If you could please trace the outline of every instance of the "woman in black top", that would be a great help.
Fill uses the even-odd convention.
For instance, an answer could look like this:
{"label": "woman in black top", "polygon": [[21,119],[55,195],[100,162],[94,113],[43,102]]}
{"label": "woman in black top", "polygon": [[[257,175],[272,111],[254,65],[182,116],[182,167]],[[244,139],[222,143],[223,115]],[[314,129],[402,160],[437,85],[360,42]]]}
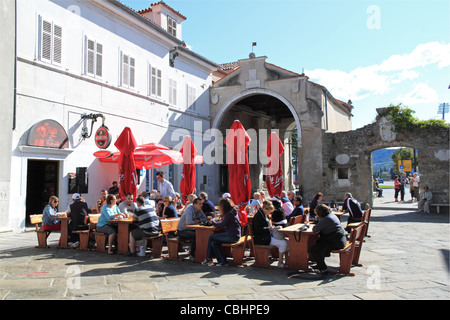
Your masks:
{"label": "woman in black top", "polygon": [[310,221],[317,221],[318,219],[316,216],[315,212],[315,208],[319,205],[323,198],[323,194],[320,192],[315,195],[313,200],[311,201],[309,205],[310,211]]}
{"label": "woman in black top", "polygon": [[274,207],[272,203],[268,201],[264,201],[262,206],[257,212],[254,216],[252,222],[253,240],[255,245],[272,245],[277,247],[279,251],[279,259],[278,266],[283,268],[284,264],[283,260],[287,260],[287,252],[289,248],[287,240],[283,240],[274,238],[271,233],[272,229],[274,229],[269,219],[269,215],[270,213],[274,214]]}
{"label": "woman in black top", "polygon": [[314,233],[320,233],[320,237],[314,245],[310,248],[310,252],[316,262],[319,273],[325,273],[329,271],[325,262],[325,257],[329,257],[332,250],[338,250],[345,247],[347,241],[344,230],[341,225],[340,221],[330,210],[330,208],[323,204],[321,204],[316,207],[315,212],[319,220],[319,221],[313,228]]}

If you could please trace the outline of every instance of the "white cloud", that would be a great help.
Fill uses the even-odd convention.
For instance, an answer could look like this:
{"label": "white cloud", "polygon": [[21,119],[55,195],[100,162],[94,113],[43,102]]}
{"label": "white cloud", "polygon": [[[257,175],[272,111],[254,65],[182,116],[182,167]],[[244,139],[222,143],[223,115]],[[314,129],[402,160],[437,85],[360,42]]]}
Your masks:
{"label": "white cloud", "polygon": [[433,103],[438,102],[439,98],[438,93],[433,89],[424,83],[416,84],[412,90],[404,95],[397,96],[397,100],[401,102],[405,105],[409,106],[421,103]]}
{"label": "white cloud", "polygon": [[[431,42],[418,45],[411,53],[402,55],[393,55],[380,64],[357,68],[349,72],[334,70],[317,69],[306,72],[310,79],[323,85],[338,99],[349,99],[356,101],[366,98],[371,95],[381,95],[389,93],[395,86],[407,80],[417,79],[420,75],[416,69],[430,65],[436,65],[441,68],[450,66],[450,43],[446,44],[442,44],[438,42]],[[405,105],[409,101],[422,101],[436,98],[438,93],[426,85],[421,84],[410,93],[403,96]],[[419,90],[424,90],[426,97],[420,94]]]}

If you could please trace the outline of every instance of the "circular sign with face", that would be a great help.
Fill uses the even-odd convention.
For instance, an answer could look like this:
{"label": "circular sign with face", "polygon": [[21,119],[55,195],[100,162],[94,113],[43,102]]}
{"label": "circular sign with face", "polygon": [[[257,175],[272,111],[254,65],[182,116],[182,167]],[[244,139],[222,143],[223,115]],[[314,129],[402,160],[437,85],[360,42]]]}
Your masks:
{"label": "circular sign with face", "polygon": [[101,149],[105,149],[108,148],[111,142],[111,135],[107,127],[103,126],[102,126],[96,131],[95,136],[95,143],[97,147]]}

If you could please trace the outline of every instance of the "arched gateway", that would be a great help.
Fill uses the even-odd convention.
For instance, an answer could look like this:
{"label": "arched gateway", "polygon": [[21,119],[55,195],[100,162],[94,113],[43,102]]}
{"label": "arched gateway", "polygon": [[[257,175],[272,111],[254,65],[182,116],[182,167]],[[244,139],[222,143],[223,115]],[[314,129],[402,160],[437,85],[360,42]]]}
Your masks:
{"label": "arched gateway", "polygon": [[[381,148],[406,146],[418,150],[418,161],[420,169],[420,183],[422,192],[425,185],[429,186],[433,194],[433,202],[442,203],[448,203],[450,198],[449,187],[450,152],[449,145],[449,128],[433,127],[426,129],[417,129],[411,132],[402,132],[398,133],[393,130],[393,125],[384,117],[378,116],[376,122],[354,131],[324,134],[322,147],[323,157],[323,190],[329,200],[342,201],[345,191],[357,195],[358,200],[369,203],[372,207],[372,183],[373,179],[372,170],[372,152]],[[384,109],[377,109],[380,115]],[[339,170],[342,174],[338,174]]]}
{"label": "arched gateway", "polygon": [[[264,181],[265,150],[268,136],[272,130],[277,130],[280,138],[283,142],[285,149],[282,159],[285,190],[292,190],[297,185],[301,185],[304,195],[307,199],[322,189],[321,179],[315,177],[322,177],[322,132],[334,132],[351,130],[351,112],[352,106],[336,99],[322,86],[308,80],[307,75],[295,73],[266,62],[267,57],[251,57],[232,64],[230,69],[222,68],[223,72],[210,90],[212,129],[220,130],[224,137],[234,120],[238,119],[251,136],[252,140],[250,168],[252,191],[259,190],[265,186]],[[218,164],[213,173],[215,177],[221,177],[216,182],[215,195],[219,197],[222,192],[226,192],[226,174],[227,166]],[[292,176],[292,152],[297,150],[298,158],[298,176]],[[292,143],[292,136],[295,131],[296,140]]]}

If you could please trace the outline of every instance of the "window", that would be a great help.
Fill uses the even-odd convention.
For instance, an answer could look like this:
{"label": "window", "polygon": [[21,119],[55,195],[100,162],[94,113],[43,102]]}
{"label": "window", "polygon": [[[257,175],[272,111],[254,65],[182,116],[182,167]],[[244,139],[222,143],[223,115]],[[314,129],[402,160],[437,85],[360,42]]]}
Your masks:
{"label": "window", "polygon": [[169,79],[169,104],[176,105],[177,103],[177,83],[175,80],[171,79]]}
{"label": "window", "polygon": [[195,111],[196,109],[196,90],[195,88],[188,85],[187,86],[187,108],[191,110],[191,111]]}
{"label": "window", "polygon": [[168,33],[174,36],[175,38],[177,35],[177,21],[169,16],[167,16],[167,29]]}
{"label": "window", "polygon": [[85,67],[85,73],[92,76],[97,77],[102,77],[102,59],[103,45],[93,40],[86,38]]}
{"label": "window", "polygon": [[134,88],[135,86],[135,59],[129,55],[123,54],[122,52],[121,59],[121,84],[123,87]]}
{"label": "window", "polygon": [[159,97],[161,97],[162,87],[162,73],[160,69],[154,67],[150,67],[151,71],[150,89],[151,95]]}
{"label": "window", "polygon": [[338,179],[349,179],[349,168],[338,168]]}
{"label": "window", "polygon": [[39,56],[39,60],[47,62],[53,64],[61,64],[62,60],[62,28],[52,22],[44,20],[41,16],[39,19],[40,23]]}

